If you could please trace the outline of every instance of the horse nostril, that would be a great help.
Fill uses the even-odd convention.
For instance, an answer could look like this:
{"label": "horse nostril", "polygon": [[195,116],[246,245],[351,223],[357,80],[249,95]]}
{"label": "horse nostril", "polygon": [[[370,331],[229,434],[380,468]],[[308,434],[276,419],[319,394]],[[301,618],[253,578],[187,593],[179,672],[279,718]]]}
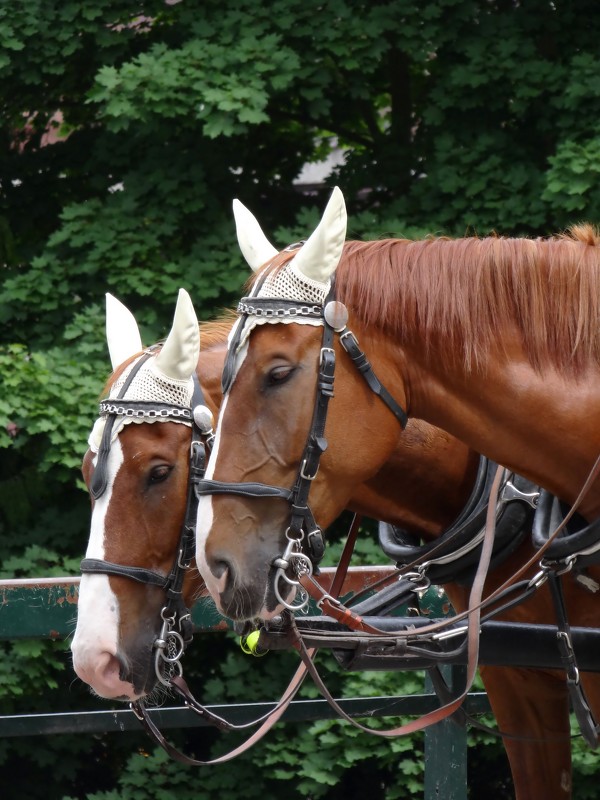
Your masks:
{"label": "horse nostril", "polygon": [[231,564],[227,561],[223,559],[213,559],[210,565],[211,571],[215,578],[220,579],[228,574],[232,574]]}

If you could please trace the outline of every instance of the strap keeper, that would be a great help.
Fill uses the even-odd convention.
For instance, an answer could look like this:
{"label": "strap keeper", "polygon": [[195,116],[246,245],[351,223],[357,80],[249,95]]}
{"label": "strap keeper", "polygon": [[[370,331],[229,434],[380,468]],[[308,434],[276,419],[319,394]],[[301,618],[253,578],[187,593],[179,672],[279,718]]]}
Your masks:
{"label": "strap keeper", "polygon": [[324,613],[323,611],[322,604],[326,601],[337,608],[340,608],[342,605],[338,599],[327,593],[326,593],[314,603],[320,611]]}

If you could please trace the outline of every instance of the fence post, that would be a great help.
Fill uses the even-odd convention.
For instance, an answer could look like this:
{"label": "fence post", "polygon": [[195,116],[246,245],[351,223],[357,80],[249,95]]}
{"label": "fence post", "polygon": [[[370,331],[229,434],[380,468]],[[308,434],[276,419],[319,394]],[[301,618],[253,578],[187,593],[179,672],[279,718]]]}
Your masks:
{"label": "fence post", "polygon": [[[424,763],[425,767],[424,784],[424,800],[467,800],[467,729],[465,724],[454,717],[444,720],[425,730],[424,739]],[[466,678],[466,667],[462,665],[442,665],[441,671],[454,696],[460,692]],[[433,691],[432,683],[426,673],[425,691]]]}

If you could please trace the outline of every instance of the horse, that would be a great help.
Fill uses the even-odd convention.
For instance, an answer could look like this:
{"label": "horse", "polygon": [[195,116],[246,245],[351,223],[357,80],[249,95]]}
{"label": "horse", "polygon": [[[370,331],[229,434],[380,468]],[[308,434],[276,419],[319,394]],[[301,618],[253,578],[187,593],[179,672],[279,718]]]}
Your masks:
{"label": "horse", "polygon": [[[244,254],[256,273],[250,294],[239,303],[240,316],[224,367],[224,396],[199,505],[196,538],[198,568],[219,610],[236,620],[273,618],[285,604],[276,584],[285,555],[300,551],[302,534],[290,537],[290,494],[302,477],[310,482],[310,517],[325,529],[348,503],[357,486],[377,480],[402,440],[407,417],[421,418],[504,466],[526,477],[570,505],[577,503],[582,519],[592,523],[600,517],[600,492],[593,468],[600,449],[599,334],[597,329],[600,238],[590,226],[575,226],[569,233],[535,241],[502,237],[346,242],[346,215],[342,193],[335,189],[319,225],[303,246],[291,246],[280,253],[268,243],[249,212],[237,210],[238,236]],[[519,797],[569,797],[570,789],[563,744],[507,743]],[[494,708],[506,732],[538,731],[540,737],[559,738],[567,732],[567,702],[560,679],[549,688],[530,683],[520,695],[519,709]],[[600,585],[600,570],[592,561],[565,578],[566,607],[572,624],[598,628],[600,614],[592,594]],[[332,352],[336,359],[335,398],[330,404],[325,428],[315,432],[313,399],[321,393],[322,364]],[[595,674],[582,676],[592,709],[600,712],[600,684]],[[501,684],[509,670],[485,670],[488,689],[507,700]],[[555,753],[545,764],[517,765],[526,752]],[[541,623],[554,617],[545,594],[533,618]],[[337,339],[325,343],[322,332],[325,316]],[[531,603],[512,612],[517,620],[529,617]],[[307,469],[307,456],[318,450],[317,469]],[[582,498],[577,498],[589,475],[589,485]],[[537,781],[543,771],[544,789]]]}
{"label": "horse", "polygon": [[[167,576],[176,556],[185,509],[192,432],[189,421],[179,418],[137,417],[111,433],[108,490],[94,500],[94,480],[102,437],[106,424],[106,411],[90,434],[90,448],[83,458],[83,473],[92,498],[91,533],[86,558],[100,560],[99,572],[82,574],[76,633],[72,644],[75,672],[101,697],[133,700],[152,692],[157,681],[153,646],[160,634],[165,593],[159,586],[131,580],[130,567]],[[348,508],[365,515],[384,519],[428,541],[437,541],[467,507],[479,470],[479,456],[456,438],[415,418],[398,439],[386,464],[357,488],[348,501]],[[527,797],[533,773],[537,774],[535,785],[549,798],[569,796],[553,793],[555,785],[568,786],[570,773],[567,696],[564,680],[550,671],[481,667],[482,676],[500,728],[539,741],[505,741],[518,797]],[[161,351],[153,350],[145,369],[158,360],[158,366],[133,395],[140,401],[156,402],[153,386],[157,374],[169,372],[162,385],[175,382],[179,392],[191,377],[186,373],[195,368],[207,406],[215,413],[221,402],[221,374],[233,318],[200,324],[200,346],[194,336],[197,326],[189,297],[180,296],[166,350],[172,352],[166,364],[158,357]],[[113,369],[104,394],[116,398],[143,350],[136,321],[122,304],[107,296],[107,338]],[[552,621],[549,598],[544,587],[525,605],[506,614],[505,619]],[[502,582],[531,551],[525,540],[506,562],[495,569],[489,578],[492,587]],[[189,569],[183,587],[184,602],[191,607],[203,584],[197,571]],[[445,588],[456,610],[466,608],[466,586],[449,583]],[[113,565],[125,565],[123,574],[103,573],[106,561]],[[191,355],[185,356],[180,331],[187,331]],[[178,402],[187,403],[192,390],[188,387]]]}

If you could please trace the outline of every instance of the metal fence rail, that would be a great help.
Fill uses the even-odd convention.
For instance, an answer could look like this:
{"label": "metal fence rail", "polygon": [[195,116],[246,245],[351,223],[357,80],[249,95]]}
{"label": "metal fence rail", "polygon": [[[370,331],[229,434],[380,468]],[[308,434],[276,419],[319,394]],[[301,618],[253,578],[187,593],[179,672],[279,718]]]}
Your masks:
{"label": "metal fence rail", "polygon": [[[78,597],[79,577],[60,577],[0,581],[0,639],[7,641],[27,638],[58,640],[66,638],[72,631]],[[425,800],[443,797],[447,800],[467,800],[467,744],[465,727],[455,720],[446,720],[425,731]],[[0,737],[18,737],[67,733],[90,734],[105,732],[140,731],[139,722],[128,708],[108,710],[0,716]],[[358,717],[412,716],[425,714],[440,705],[432,692],[401,697],[388,696],[342,699],[340,704],[348,714]],[[335,714],[325,700],[294,700],[282,717],[282,721],[300,722],[334,718]],[[151,709],[152,718],[163,729],[204,726],[205,721],[185,707],[170,708]],[[208,706],[211,710],[235,723],[248,722],[261,716],[274,706],[273,702]],[[228,629],[228,622],[216,612],[212,604],[201,599],[193,609],[193,619],[198,632],[205,633]],[[359,591],[390,572],[390,568],[357,567],[350,570],[341,596]],[[485,693],[471,693],[467,699],[464,709],[471,714],[490,711]],[[459,686],[464,672],[464,667],[446,667],[451,684]],[[333,570],[324,568],[319,578],[327,590],[333,578]]]}

